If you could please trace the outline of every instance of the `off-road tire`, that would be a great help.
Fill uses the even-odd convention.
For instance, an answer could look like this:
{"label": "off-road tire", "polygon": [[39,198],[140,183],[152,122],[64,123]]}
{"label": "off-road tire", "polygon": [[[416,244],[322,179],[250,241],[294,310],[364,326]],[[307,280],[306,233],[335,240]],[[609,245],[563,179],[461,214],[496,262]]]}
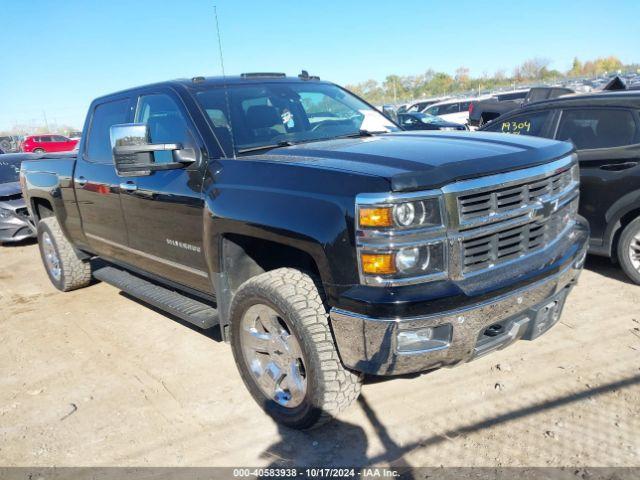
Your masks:
{"label": "off-road tire", "polygon": [[[230,340],[235,360],[244,383],[258,404],[276,421],[290,428],[301,429],[315,428],[331,420],[334,416],[354,403],[360,394],[362,375],[344,368],[339,358],[329,325],[327,309],[321,291],[312,277],[305,273],[291,268],[280,268],[251,278],[241,285],[234,297],[230,313],[231,322]],[[281,317],[286,319],[297,339],[304,355],[307,386],[305,398],[299,406],[292,408],[285,407],[268,398],[260,389],[248,368],[242,351],[240,326],[243,315],[252,305],[263,304],[274,309]]]}
{"label": "off-road tire", "polygon": [[[54,286],[59,290],[66,292],[88,286],[92,280],[91,271],[91,267],[89,261],[80,259],[72,246],[63,233],[55,217],[47,217],[42,219],[38,222],[37,231],[40,252],[43,263],[49,277]],[[49,236],[57,253],[61,270],[61,274],[59,280],[54,276],[47,265],[45,258],[45,253],[43,247],[43,236],[46,232]]]}
{"label": "off-road tire", "polygon": [[628,224],[621,233],[617,247],[617,254],[618,260],[625,274],[635,283],[640,284],[640,271],[632,264],[630,256],[630,250],[631,244],[636,236],[640,233],[640,216]]}

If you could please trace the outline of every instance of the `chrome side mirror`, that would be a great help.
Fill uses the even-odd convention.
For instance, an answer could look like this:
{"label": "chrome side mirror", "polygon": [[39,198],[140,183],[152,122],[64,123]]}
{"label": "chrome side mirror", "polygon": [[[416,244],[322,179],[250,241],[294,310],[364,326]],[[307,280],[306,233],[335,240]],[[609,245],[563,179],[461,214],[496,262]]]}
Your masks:
{"label": "chrome side mirror", "polygon": [[[175,155],[182,150],[181,144],[152,144],[149,140],[149,133],[147,124],[121,124],[110,126],[110,138],[114,163],[117,173],[122,176],[139,176],[148,175],[154,171],[183,168],[194,162],[195,158],[188,156]],[[162,151],[169,151],[173,153],[174,158],[179,157],[178,161],[163,163],[155,163],[154,153]]]}

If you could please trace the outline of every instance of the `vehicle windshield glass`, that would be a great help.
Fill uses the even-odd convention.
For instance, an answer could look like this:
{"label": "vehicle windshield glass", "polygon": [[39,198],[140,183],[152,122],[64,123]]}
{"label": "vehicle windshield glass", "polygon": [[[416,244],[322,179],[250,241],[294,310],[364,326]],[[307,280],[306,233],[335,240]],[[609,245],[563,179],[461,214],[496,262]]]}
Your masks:
{"label": "vehicle windshield glass", "polygon": [[438,117],[431,114],[426,113],[422,113],[418,115],[420,119],[423,123],[441,123],[442,119]]}
{"label": "vehicle windshield glass", "polygon": [[16,162],[11,162],[4,160],[0,159],[0,184],[5,183],[18,182],[19,178],[20,164]]}
{"label": "vehicle windshield glass", "polygon": [[334,85],[313,82],[287,83],[283,82],[252,85],[230,85],[226,87],[212,87],[195,92],[195,97],[211,123],[218,139],[227,156],[232,156],[231,135],[236,152],[263,147],[309,142],[359,134],[363,131],[372,132],[384,132],[400,130],[393,123],[379,112],[344,90]]}

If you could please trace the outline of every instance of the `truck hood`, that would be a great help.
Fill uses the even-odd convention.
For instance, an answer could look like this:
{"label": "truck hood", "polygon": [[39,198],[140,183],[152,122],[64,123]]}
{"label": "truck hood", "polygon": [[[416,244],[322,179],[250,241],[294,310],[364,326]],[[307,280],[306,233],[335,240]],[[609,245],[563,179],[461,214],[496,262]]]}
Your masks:
{"label": "truck hood", "polygon": [[388,178],[392,191],[406,191],[435,188],[460,180],[525,168],[549,162],[572,152],[573,146],[568,143],[533,137],[480,132],[398,132],[366,137],[328,140],[275,149],[264,155],[254,156],[250,158],[313,165],[319,167]]}

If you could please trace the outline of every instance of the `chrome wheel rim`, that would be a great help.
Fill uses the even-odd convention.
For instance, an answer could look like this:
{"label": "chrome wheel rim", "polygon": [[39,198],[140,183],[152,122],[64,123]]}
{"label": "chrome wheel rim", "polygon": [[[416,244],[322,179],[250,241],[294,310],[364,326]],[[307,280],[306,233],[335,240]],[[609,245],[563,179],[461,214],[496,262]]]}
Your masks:
{"label": "chrome wheel rim", "polygon": [[298,341],[289,325],[275,310],[265,304],[257,304],[250,307],[243,316],[241,322],[240,342],[246,364],[253,377],[263,394],[280,405],[289,408],[294,408],[301,404],[306,394],[307,386],[307,380],[304,357]]}
{"label": "chrome wheel rim", "polygon": [[58,254],[54,244],[49,234],[45,232],[42,237],[43,250],[45,263],[49,272],[56,280],[60,280],[62,272],[61,266]]}
{"label": "chrome wheel rim", "polygon": [[631,240],[628,253],[630,261],[632,265],[636,270],[640,271],[640,232],[637,232],[635,236]]}

